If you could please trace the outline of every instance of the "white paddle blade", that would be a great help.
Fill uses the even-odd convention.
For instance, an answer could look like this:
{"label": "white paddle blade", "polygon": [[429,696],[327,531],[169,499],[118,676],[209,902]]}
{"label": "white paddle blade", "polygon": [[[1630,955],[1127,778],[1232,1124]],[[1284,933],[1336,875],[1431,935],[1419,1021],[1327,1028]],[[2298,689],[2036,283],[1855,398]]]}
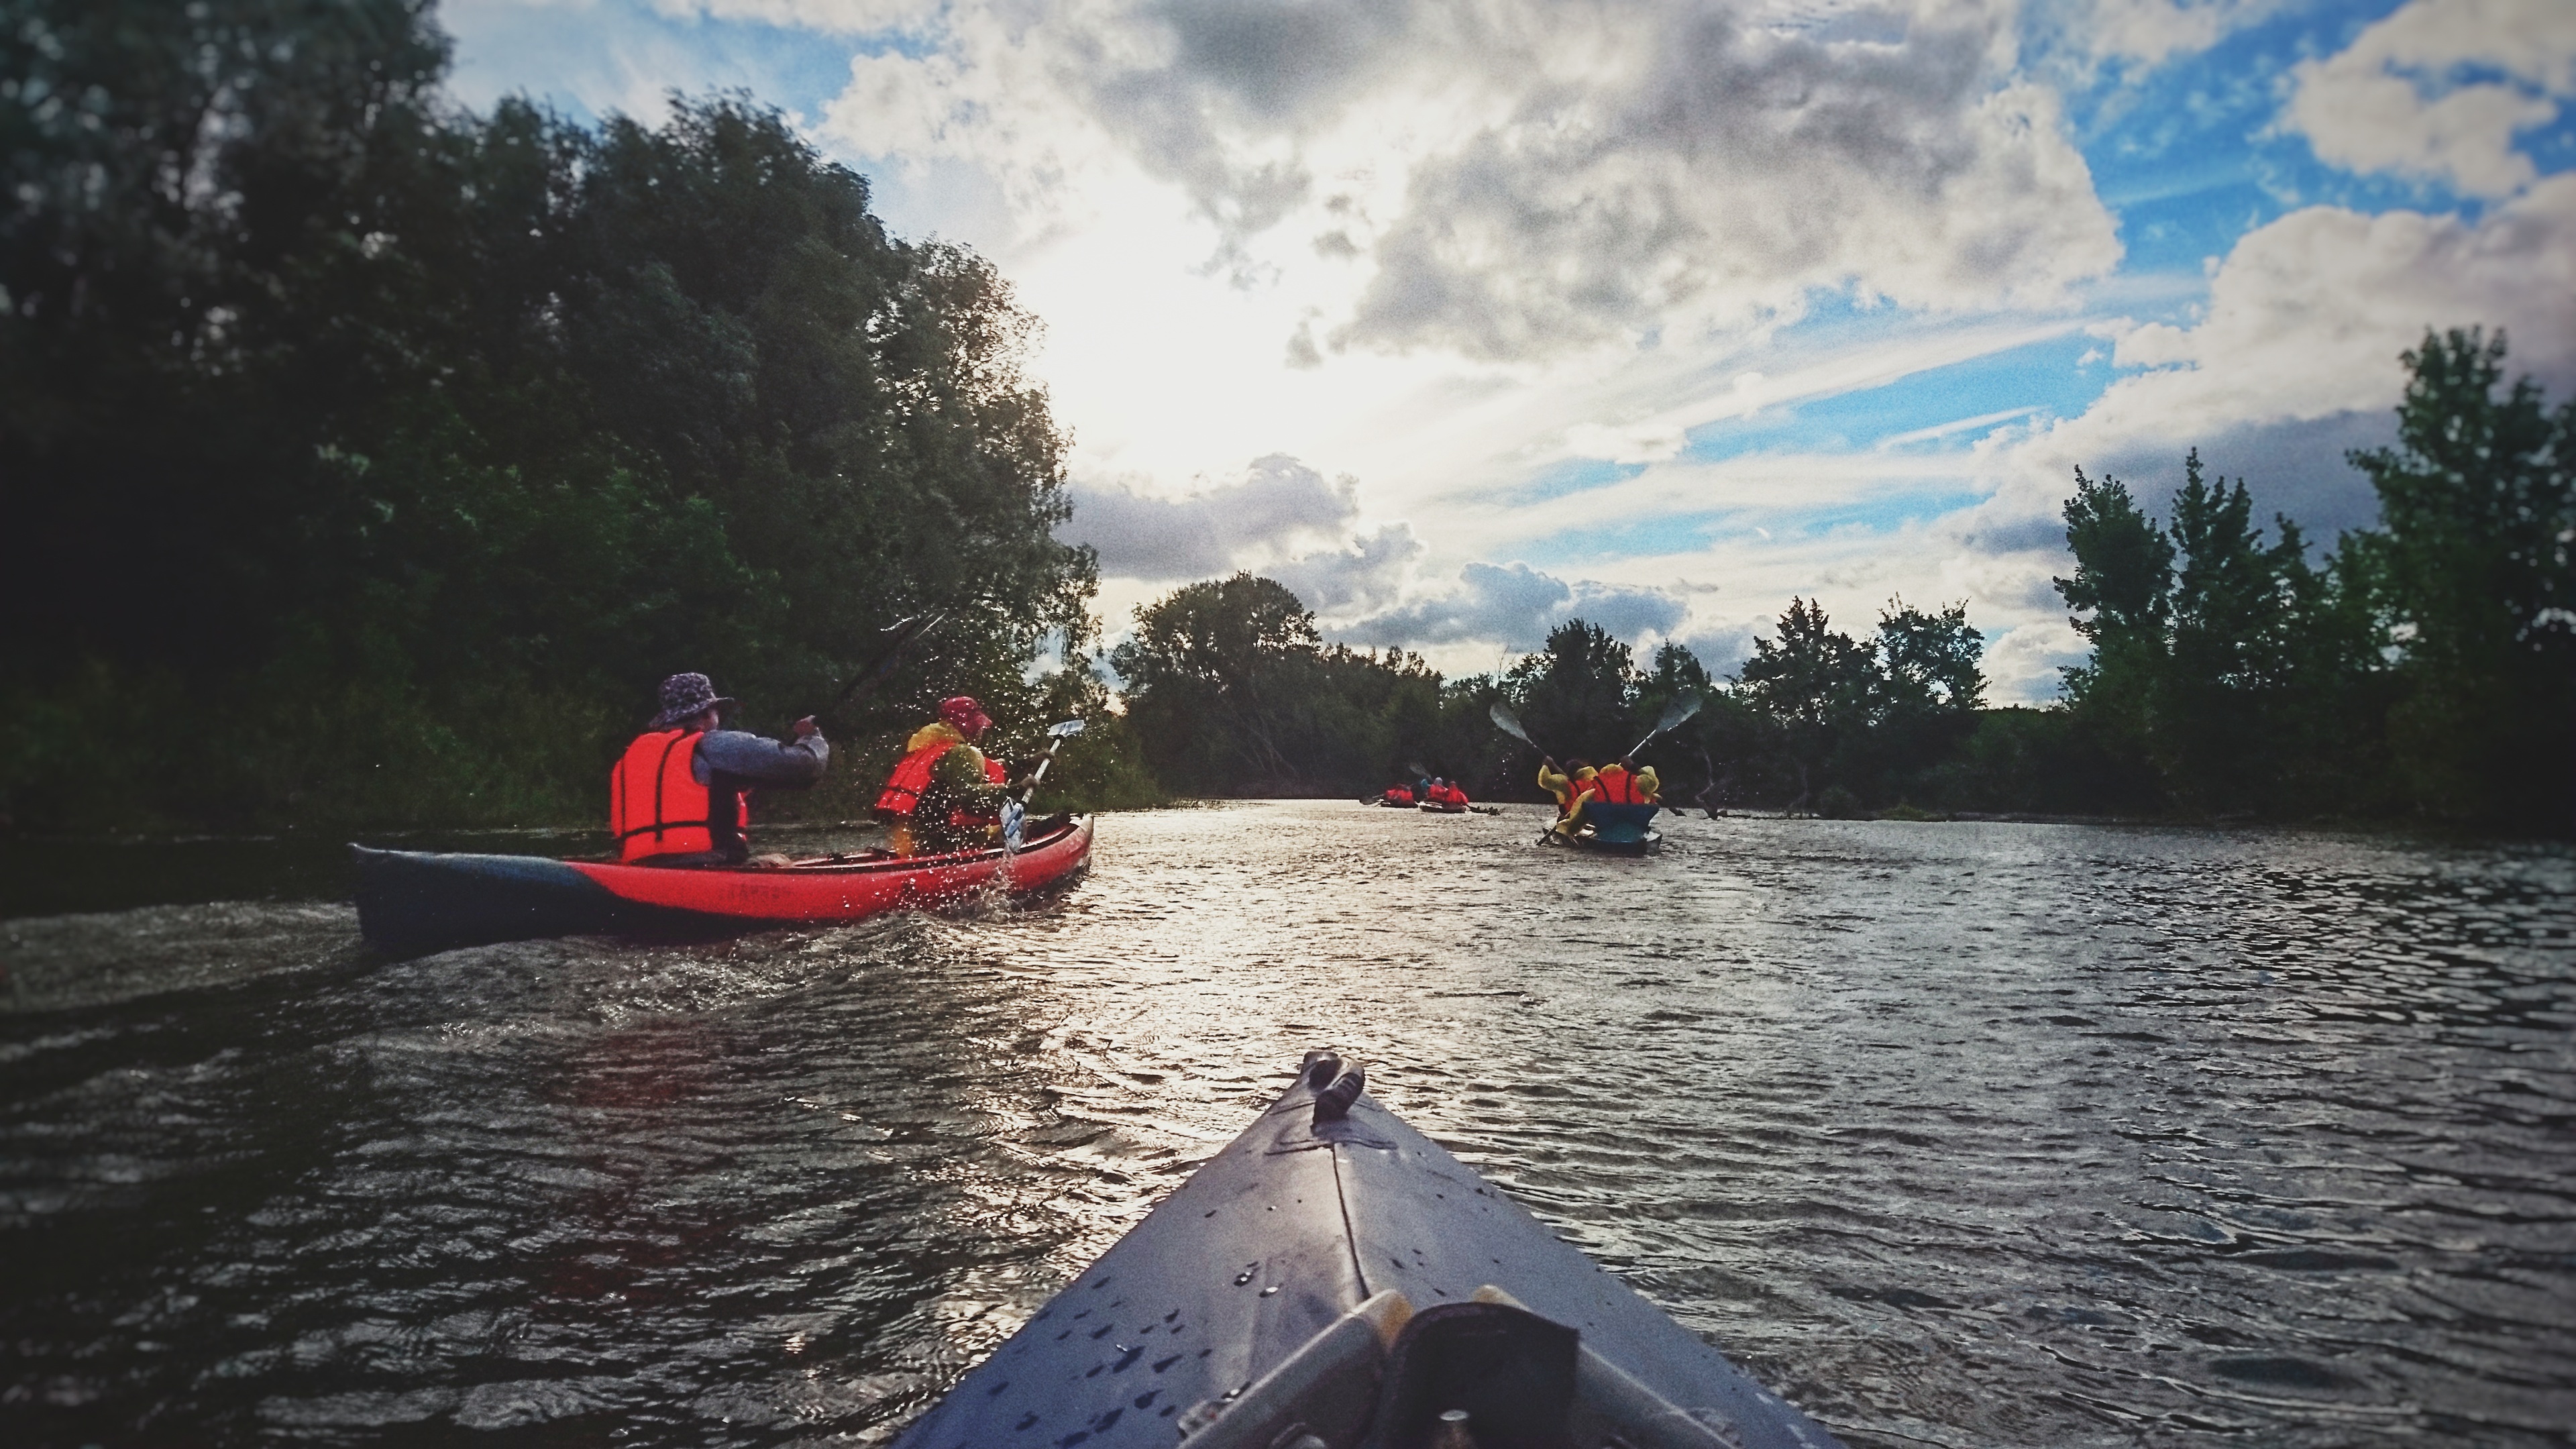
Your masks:
{"label": "white paddle blade", "polygon": [[1050,727],[1047,731],[1048,737],[1061,739],[1082,733],[1087,725],[1083,719],[1076,718],[1060,722]]}
{"label": "white paddle blade", "polygon": [[1702,707],[1701,697],[1694,692],[1686,692],[1667,706],[1659,720],[1655,732],[1660,733],[1679,725],[1694,716]]}
{"label": "white paddle blade", "polygon": [[1489,717],[1497,727],[1525,744],[1536,745],[1511,711],[1502,703],[1498,701],[1491,706]]}

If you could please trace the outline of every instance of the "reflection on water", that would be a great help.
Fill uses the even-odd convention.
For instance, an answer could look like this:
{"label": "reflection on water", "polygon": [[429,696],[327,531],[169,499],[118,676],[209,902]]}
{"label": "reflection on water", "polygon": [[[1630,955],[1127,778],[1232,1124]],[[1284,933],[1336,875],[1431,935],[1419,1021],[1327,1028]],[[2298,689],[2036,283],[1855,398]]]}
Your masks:
{"label": "reflection on water", "polygon": [[1855,1444],[2562,1444],[2576,1412],[2576,865],[2564,851],[2071,827],[1682,821],[1664,858],[1609,861],[1529,848],[1535,816],[1425,818],[1304,802],[1110,817],[1088,882],[1048,906],[674,947],[573,939],[378,962],[357,947],[345,907],[282,902],[0,921],[19,1009],[0,1018],[0,1412],[15,1442],[376,1441],[481,1427],[552,1441],[712,1444],[882,1438],[936,1395],[1245,1122],[1307,1045],[1337,1043],[1370,1063],[1372,1090]]}

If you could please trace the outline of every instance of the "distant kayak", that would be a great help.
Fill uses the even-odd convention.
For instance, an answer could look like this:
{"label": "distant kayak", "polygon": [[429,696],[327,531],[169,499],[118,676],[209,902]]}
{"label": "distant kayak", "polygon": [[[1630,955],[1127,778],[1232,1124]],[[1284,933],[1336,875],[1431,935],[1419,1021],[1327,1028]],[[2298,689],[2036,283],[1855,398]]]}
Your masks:
{"label": "distant kayak", "polygon": [[896,1449],[1079,1445],[1095,1449],[1259,1449],[1292,1445],[1405,1449],[1434,1443],[1444,1415],[1464,1414],[1465,1442],[1489,1448],[1618,1444],[1640,1449],[1839,1449],[1832,1433],[1775,1395],[1491,1187],[1459,1161],[1363,1094],[1361,1074],[1328,1054],[1312,1054],[1293,1087],[896,1440]]}
{"label": "distant kayak", "polygon": [[1447,814],[1460,814],[1469,812],[1470,807],[1464,804],[1456,804],[1441,802],[1423,802],[1417,808],[1424,813]]}
{"label": "distant kayak", "polygon": [[1663,837],[1650,826],[1657,812],[1665,807],[1655,804],[1617,805],[1594,800],[1584,804],[1582,828],[1571,836],[1552,829],[1542,837],[1542,843],[1613,854],[1644,855],[1660,849]]}
{"label": "distant kayak", "polygon": [[581,933],[715,928],[789,922],[846,922],[898,910],[941,905],[991,888],[1023,894],[1065,883],[1085,866],[1093,835],[1091,816],[1037,823],[1016,854],[997,848],[901,859],[876,852],[802,860],[777,868],[683,869],[512,856],[385,851],[352,846],[358,869],[357,906],[365,939],[382,949],[413,950]]}

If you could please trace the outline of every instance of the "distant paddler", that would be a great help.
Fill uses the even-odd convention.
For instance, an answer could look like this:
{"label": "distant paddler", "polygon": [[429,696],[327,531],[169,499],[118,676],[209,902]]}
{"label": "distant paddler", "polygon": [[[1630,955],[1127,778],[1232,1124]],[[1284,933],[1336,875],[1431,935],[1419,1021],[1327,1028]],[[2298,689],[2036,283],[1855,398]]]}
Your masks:
{"label": "distant paddler", "polygon": [[787,742],[720,727],[723,708],[737,701],[716,694],[708,675],[688,671],[667,677],[659,688],[660,711],[621,756],[611,775],[610,829],[625,863],[678,867],[737,866],[751,859],[745,831],[749,823],[748,796],[755,787],[805,788],[820,780],[829,765],[829,747],[812,716],[797,721]]}
{"label": "distant paddler", "polygon": [[993,723],[973,697],[960,695],[941,701],[938,720],[914,732],[874,806],[874,814],[888,825],[890,850],[898,856],[982,848],[998,838],[1011,783],[1004,763],[987,757],[975,743]]}

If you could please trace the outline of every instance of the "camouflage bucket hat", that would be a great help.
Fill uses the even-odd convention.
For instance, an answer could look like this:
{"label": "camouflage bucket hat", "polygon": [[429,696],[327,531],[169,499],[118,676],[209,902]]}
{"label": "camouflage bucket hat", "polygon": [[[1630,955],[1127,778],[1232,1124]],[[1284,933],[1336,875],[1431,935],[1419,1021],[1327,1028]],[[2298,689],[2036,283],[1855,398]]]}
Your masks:
{"label": "camouflage bucket hat", "polygon": [[661,711],[647,728],[656,730],[665,729],[703,713],[708,709],[737,702],[733,698],[716,695],[709,677],[701,673],[688,672],[671,675],[662,682],[659,693]]}

